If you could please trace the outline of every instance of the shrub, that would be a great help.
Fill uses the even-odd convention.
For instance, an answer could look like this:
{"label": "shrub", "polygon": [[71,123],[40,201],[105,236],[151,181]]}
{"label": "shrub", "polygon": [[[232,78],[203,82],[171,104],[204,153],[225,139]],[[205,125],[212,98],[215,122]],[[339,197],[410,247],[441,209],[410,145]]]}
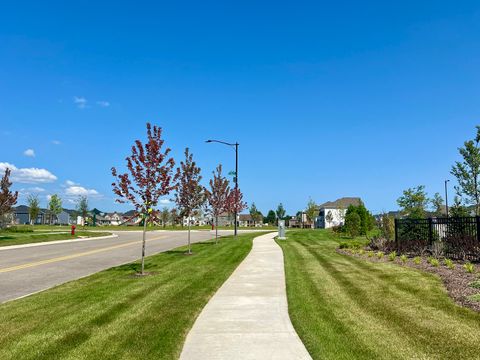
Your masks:
{"label": "shrub", "polygon": [[429,257],[428,260],[428,264],[429,262],[432,266],[437,267],[438,267],[440,263],[439,264],[439,260],[433,257]]}
{"label": "shrub", "polygon": [[444,262],[446,267],[450,269],[454,269],[455,267],[455,265],[451,259],[445,259]]}
{"label": "shrub", "polygon": [[339,248],[342,249],[359,249],[363,247],[363,245],[361,242],[357,241],[344,241],[339,244]]}
{"label": "shrub", "polygon": [[421,257],[418,257],[418,256],[414,258],[413,261],[416,265],[419,265],[421,262]]}
{"label": "shrub", "polygon": [[361,218],[355,211],[345,215],[345,229],[349,236],[353,238],[357,236],[361,233]]}
{"label": "shrub", "polygon": [[463,265],[463,266],[465,270],[469,273],[474,273],[475,269],[475,267],[472,263],[468,262]]}
{"label": "shrub", "polygon": [[402,262],[402,263],[406,263],[408,259],[406,255],[401,255],[400,258]]}
{"label": "shrub", "polygon": [[473,282],[468,285],[473,288],[480,289],[480,280],[477,280]]}
{"label": "shrub", "polygon": [[365,254],[365,250],[361,248],[361,249],[358,250],[358,254],[360,255],[364,255]]}
{"label": "shrub", "polygon": [[397,255],[396,251],[391,252],[388,256],[389,260],[390,261],[394,261],[396,259]]}
{"label": "shrub", "polygon": [[372,251],[368,251],[367,254],[368,257],[370,258],[374,256],[374,252]]}
{"label": "shrub", "polygon": [[378,251],[380,252],[377,252],[377,257],[378,259],[382,259],[384,257],[384,253],[382,251]]}

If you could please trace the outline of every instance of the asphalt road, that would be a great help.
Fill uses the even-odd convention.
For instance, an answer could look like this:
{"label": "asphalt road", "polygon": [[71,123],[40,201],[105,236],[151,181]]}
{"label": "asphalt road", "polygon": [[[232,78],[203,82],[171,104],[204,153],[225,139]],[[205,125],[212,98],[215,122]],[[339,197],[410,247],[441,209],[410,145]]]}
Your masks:
{"label": "asphalt road", "polygon": [[[134,261],[140,258],[142,233],[136,232],[113,232],[119,237],[113,238],[73,242],[66,241],[55,244],[12,249],[0,249],[0,303],[8,301],[50,288],[57,285],[92,274],[111,267]],[[146,250],[147,256],[172,249],[187,244],[187,233],[183,231],[155,231],[148,233],[147,238]],[[191,242],[203,241],[214,237],[214,233],[209,231],[191,231]],[[232,231],[218,231],[222,235],[232,234]]]}

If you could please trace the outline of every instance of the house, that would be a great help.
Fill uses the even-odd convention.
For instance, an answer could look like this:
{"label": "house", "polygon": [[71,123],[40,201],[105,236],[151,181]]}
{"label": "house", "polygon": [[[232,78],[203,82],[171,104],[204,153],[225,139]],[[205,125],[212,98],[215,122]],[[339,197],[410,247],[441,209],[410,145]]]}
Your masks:
{"label": "house", "polygon": [[362,200],[358,197],[344,197],[333,201],[329,201],[320,205],[319,206],[319,214],[316,220],[316,228],[331,228],[335,226],[343,225],[346,211],[350,205],[358,206],[358,205],[362,204]]}
{"label": "house", "polygon": [[117,226],[122,224],[123,223],[122,214],[115,212],[111,213],[108,213],[104,214],[105,222],[109,223],[107,224],[110,225]]}
{"label": "house", "polygon": [[124,213],[123,212],[122,219],[122,225],[132,226],[139,225],[139,224],[141,221],[141,217],[136,214],[138,213],[134,210],[131,210]]}
{"label": "house", "polygon": [[255,222],[251,215],[249,214],[239,214],[239,226],[242,227],[250,227],[259,226],[258,222]]}

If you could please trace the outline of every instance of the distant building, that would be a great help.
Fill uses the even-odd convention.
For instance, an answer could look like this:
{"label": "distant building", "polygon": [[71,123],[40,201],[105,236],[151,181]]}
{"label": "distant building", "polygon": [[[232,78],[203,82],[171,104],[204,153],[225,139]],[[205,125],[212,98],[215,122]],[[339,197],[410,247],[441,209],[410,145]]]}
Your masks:
{"label": "distant building", "polygon": [[343,225],[346,211],[350,205],[359,206],[362,202],[359,197],[345,197],[336,200],[327,202],[323,204],[319,205],[319,214],[316,220],[316,228],[331,228],[335,226]]}

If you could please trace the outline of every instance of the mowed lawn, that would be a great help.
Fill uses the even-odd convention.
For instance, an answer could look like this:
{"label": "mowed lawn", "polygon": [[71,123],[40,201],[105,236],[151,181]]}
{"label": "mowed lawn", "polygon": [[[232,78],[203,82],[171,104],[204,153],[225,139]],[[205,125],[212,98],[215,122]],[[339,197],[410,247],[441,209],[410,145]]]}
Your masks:
{"label": "mowed lawn", "polygon": [[50,241],[65,240],[69,240],[82,237],[98,237],[111,235],[111,233],[105,232],[83,231],[77,231],[73,237],[69,232],[58,233],[40,232],[14,232],[0,231],[0,247],[4,246],[17,245]]}
{"label": "mowed lawn", "polygon": [[259,234],[244,234],[235,239],[231,237],[221,238],[218,245],[210,241],[192,245],[193,255],[185,256],[185,247],[146,258],[146,271],[152,274],[143,278],[134,276],[139,264],[131,264],[113,268],[79,280],[71,282],[29,297],[0,305],[0,359],[176,359],[180,354],[185,337],[198,315],[209,299],[250,251],[253,238]]}
{"label": "mowed lawn", "polygon": [[290,316],[296,330],[314,359],[480,359],[480,314],[458,306],[449,298],[439,278],[426,273],[392,264],[370,263],[365,260],[335,253],[338,242],[331,232],[323,230],[288,231],[286,241],[278,241],[284,251],[289,309]]}

